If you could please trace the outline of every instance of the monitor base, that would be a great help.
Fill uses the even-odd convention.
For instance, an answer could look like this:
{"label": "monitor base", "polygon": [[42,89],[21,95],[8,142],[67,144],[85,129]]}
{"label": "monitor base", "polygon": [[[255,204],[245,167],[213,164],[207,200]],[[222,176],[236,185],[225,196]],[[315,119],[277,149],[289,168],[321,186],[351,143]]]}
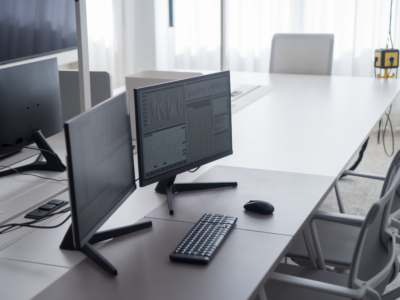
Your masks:
{"label": "monitor base", "polygon": [[79,251],[83,252],[83,253],[102,268],[112,276],[117,276],[118,274],[117,269],[92,246],[93,244],[113,238],[117,237],[137,231],[147,228],[152,227],[152,223],[153,222],[149,221],[144,222],[109,230],[99,232],[93,235],[93,237],[80,249],[76,249],[73,242],[72,224],[68,229],[60,246],[60,249],[66,250]]}
{"label": "monitor base", "polygon": [[201,183],[174,183],[176,176],[174,176],[167,179],[158,182],[157,187],[156,185],[155,191],[162,194],[166,194],[169,208],[170,215],[174,215],[173,199],[172,194],[178,192],[190,191],[210,189],[218,188],[231,187],[235,187],[238,185],[237,182],[219,182],[211,183],[213,182]]}
{"label": "monitor base", "polygon": [[[38,171],[50,171],[63,172],[66,170],[66,166],[62,162],[54,151],[48,143],[43,135],[40,130],[38,130],[31,133],[30,137],[33,142],[37,144],[38,148],[41,149],[41,153],[37,159],[33,163],[18,167],[14,168],[15,170],[10,169],[6,171],[0,172],[0,177],[16,174],[17,172]],[[44,157],[46,161],[42,161],[43,157]]]}

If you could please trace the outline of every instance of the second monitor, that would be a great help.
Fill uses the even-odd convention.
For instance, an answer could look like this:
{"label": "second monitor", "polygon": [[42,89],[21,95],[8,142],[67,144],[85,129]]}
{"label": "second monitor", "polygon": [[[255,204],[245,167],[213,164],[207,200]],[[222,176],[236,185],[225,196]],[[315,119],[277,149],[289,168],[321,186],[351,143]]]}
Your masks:
{"label": "second monitor", "polygon": [[232,143],[230,78],[230,71],[225,71],[214,74],[160,84],[134,90],[135,96],[135,106],[138,149],[138,159],[140,179],[140,186],[146,186],[158,181],[156,191],[167,195],[170,214],[174,213],[172,194],[176,192],[238,186],[236,182],[197,183],[175,184],[176,175],[224,157],[233,154]]}

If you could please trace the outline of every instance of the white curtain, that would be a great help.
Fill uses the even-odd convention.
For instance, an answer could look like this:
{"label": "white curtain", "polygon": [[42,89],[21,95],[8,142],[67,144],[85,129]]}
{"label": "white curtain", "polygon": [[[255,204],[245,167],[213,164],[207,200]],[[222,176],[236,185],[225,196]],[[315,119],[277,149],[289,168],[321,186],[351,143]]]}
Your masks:
{"label": "white curtain", "polygon": [[[269,72],[270,49],[272,38],[275,33],[334,33],[334,57],[332,74],[342,76],[374,76],[373,63],[374,49],[385,47],[389,26],[390,0],[227,0],[228,28],[228,61],[229,69],[235,71],[256,71]],[[179,69],[219,69],[220,31],[220,0],[175,0],[175,67]],[[395,0],[393,4],[392,21],[392,36],[394,47],[400,48],[400,3]]]}
{"label": "white curtain", "polygon": [[87,12],[88,37],[89,55],[89,69],[92,71],[106,71],[110,73],[112,81],[112,87],[114,88],[125,85],[125,75],[126,71],[124,35],[127,29],[124,23],[124,0],[87,0],[86,4]]}

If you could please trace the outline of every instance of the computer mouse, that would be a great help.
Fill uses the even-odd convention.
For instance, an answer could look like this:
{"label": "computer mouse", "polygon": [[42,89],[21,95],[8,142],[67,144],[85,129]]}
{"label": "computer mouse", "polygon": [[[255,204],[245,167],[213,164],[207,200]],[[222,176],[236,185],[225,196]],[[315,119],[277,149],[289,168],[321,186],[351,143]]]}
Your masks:
{"label": "computer mouse", "polygon": [[244,207],[246,210],[261,214],[268,215],[273,213],[274,211],[274,206],[268,202],[267,201],[257,200],[251,200],[245,204]]}

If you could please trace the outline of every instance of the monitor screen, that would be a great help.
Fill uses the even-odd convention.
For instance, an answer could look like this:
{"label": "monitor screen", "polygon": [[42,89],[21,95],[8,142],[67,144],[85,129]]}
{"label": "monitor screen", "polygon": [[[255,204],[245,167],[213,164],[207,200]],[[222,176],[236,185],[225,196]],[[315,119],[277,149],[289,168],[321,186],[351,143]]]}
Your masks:
{"label": "monitor screen", "polygon": [[135,96],[135,105],[140,186],[144,186],[170,177],[226,156],[232,154],[231,98],[230,93],[230,75],[229,71],[160,84],[134,90]]}
{"label": "monitor screen", "polygon": [[129,109],[126,91],[96,106],[82,114],[66,122],[64,126],[66,137],[68,171],[73,228],[75,247],[80,249],[98,229],[127,198],[136,189],[133,156]]}
{"label": "monitor screen", "polygon": [[75,13],[75,2],[70,0],[0,0],[0,64],[9,63],[15,61],[67,50],[74,49],[77,47],[77,43]]}

